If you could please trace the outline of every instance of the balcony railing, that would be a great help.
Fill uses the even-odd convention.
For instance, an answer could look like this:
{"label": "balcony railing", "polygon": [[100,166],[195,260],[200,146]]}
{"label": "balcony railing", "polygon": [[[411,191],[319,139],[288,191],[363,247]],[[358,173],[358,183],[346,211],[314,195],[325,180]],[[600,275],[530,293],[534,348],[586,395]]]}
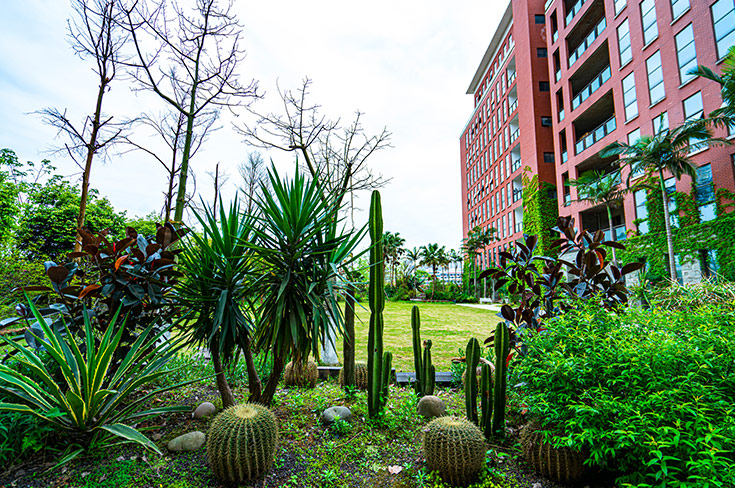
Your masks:
{"label": "balcony railing", "polygon": [[511,132],[509,145],[510,144],[512,144],[519,136],[519,129],[514,130],[516,131]]}
{"label": "balcony railing", "polygon": [[603,17],[597,25],[587,36],[584,40],[571,54],[568,59],[568,66],[571,67],[586,51],[602,33],[606,27],[606,19]]}
{"label": "balcony railing", "polygon": [[575,16],[579,13],[586,2],[586,0],[578,0],[571,8],[567,13],[565,18],[565,22],[567,26],[571,23]]}
{"label": "balcony railing", "polygon": [[508,73],[508,86],[510,86],[516,78],[516,73],[515,71]]}
{"label": "balcony railing", "polygon": [[572,99],[572,109],[574,110],[600,88],[611,76],[611,67],[608,65]]}
{"label": "balcony railing", "polygon": [[613,227],[613,235],[609,228],[604,229],[605,240],[611,240],[618,241],[625,240],[627,236],[625,225],[621,225]]}
{"label": "balcony railing", "polygon": [[512,201],[515,202],[521,199],[522,197],[522,189],[513,189],[512,194]]}
{"label": "balcony railing", "polygon": [[511,173],[515,172],[517,170],[521,167],[521,159],[519,158],[520,159],[513,160],[511,166]]}
{"label": "balcony railing", "polygon": [[510,103],[509,108],[509,115],[510,115],[517,109],[518,103],[517,99]]}
{"label": "balcony railing", "polygon": [[518,233],[522,232],[522,226],[523,228],[522,222],[518,222],[514,224],[514,233]]}
{"label": "balcony railing", "polygon": [[616,129],[616,125],[615,114],[613,116],[591,131],[582,136],[579,140],[576,141],[575,146],[576,154],[579,154],[586,149],[590,147],[612,132]]}

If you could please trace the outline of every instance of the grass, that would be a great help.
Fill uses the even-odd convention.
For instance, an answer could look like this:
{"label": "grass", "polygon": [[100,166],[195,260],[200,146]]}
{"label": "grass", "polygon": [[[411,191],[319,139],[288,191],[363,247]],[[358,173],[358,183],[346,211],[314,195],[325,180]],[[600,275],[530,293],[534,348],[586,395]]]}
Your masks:
{"label": "grass", "polygon": [[[451,358],[457,357],[459,348],[464,349],[469,339],[475,337],[482,341],[490,335],[498,320],[495,311],[442,303],[420,303],[421,325],[421,340],[432,339],[432,359],[437,371],[450,371]],[[393,355],[393,364],[396,371],[413,372],[413,359],[411,317],[411,309],[416,304],[408,302],[386,302],[384,313],[384,346],[386,351],[391,351]],[[366,362],[367,357],[366,352],[370,312],[366,303],[356,309],[356,361]],[[338,356],[342,358],[342,341],[338,338]]]}

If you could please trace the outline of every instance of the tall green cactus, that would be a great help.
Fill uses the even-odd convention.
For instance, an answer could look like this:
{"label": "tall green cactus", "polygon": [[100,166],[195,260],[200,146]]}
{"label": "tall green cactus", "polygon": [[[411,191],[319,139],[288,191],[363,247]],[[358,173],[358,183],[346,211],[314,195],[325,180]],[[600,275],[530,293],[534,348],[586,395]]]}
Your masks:
{"label": "tall green cactus", "polygon": [[428,395],[433,395],[435,383],[435,368],[431,361],[431,354],[430,350],[432,346],[431,340],[426,341],[422,351],[422,344],[420,334],[420,315],[418,306],[414,305],[412,309],[411,326],[412,324],[414,362],[416,377],[414,384],[414,388],[417,394],[421,396]]}
{"label": "tall green cactus", "polygon": [[475,378],[475,373],[480,357],[480,346],[477,338],[471,338],[468,343],[466,349],[466,363],[467,371],[464,389],[465,393],[465,402],[467,418],[475,424],[478,424],[477,405],[477,399],[478,387]]}
{"label": "tall green cactus", "polygon": [[495,378],[494,397],[492,429],[494,435],[502,437],[505,432],[505,412],[506,400],[507,378],[507,358],[510,352],[509,337],[510,333],[507,325],[503,322],[499,322],[496,328],[494,337],[495,359]]}
{"label": "tall green cactus", "polygon": [[387,401],[389,384],[392,367],[392,354],[389,352],[383,353],[383,332],[384,326],[382,313],[384,308],[384,265],[382,240],[383,236],[382,208],[380,194],[377,190],[372,192],[369,220],[369,234],[371,239],[370,256],[369,305],[371,312],[369,326],[368,347],[368,415],[372,418],[378,416],[382,411]]}
{"label": "tall green cactus", "polygon": [[481,413],[480,422],[479,426],[485,437],[488,439],[492,436],[492,428],[491,423],[493,412],[493,401],[492,397],[493,389],[491,378],[492,373],[490,365],[483,363],[481,367],[480,393]]}

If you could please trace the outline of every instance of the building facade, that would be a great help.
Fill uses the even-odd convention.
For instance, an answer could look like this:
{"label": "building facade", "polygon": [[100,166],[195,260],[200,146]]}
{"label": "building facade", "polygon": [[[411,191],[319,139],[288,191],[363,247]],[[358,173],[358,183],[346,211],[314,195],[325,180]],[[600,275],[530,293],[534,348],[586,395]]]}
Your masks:
{"label": "building facade", "polygon": [[[617,165],[617,158],[600,158],[599,151],[613,141],[633,142],[660,129],[679,125],[688,119],[702,117],[722,105],[719,84],[689,75],[688,71],[698,65],[719,69],[729,47],[735,43],[735,8],[731,0],[552,0],[546,4],[548,43],[554,125],[557,188],[561,214],[574,216],[577,226],[591,230],[601,229],[608,233],[609,224],[606,209],[578,201],[577,188],[568,186],[567,182],[590,170],[609,172]],[[719,187],[735,191],[735,176],[733,172],[733,147],[712,147],[692,155],[692,161],[699,167],[696,193],[702,222],[715,218],[714,189]],[[614,239],[620,240],[639,232],[648,233],[646,192],[642,190],[625,196],[621,206],[613,211]],[[692,182],[689,177],[678,181],[666,174],[667,191],[691,192]],[[676,204],[672,200],[670,207],[676,221]],[[727,137],[727,130],[717,130],[716,136]]]}
{"label": "building facade", "polygon": [[464,239],[474,229],[496,229],[498,239],[479,255],[480,268],[497,259],[497,253],[522,236],[523,226],[522,176],[526,168],[527,174],[537,175],[540,181],[551,183],[555,182],[554,151],[547,46],[543,0],[513,0],[509,3],[466,92],[474,97],[474,110],[460,136],[463,234]]}
{"label": "building facade", "polygon": [[[567,184],[588,171],[612,172],[618,165],[617,157],[600,158],[599,151],[614,140],[632,143],[644,135],[651,135],[660,128],[673,127],[691,118],[703,117],[723,104],[718,84],[689,75],[687,71],[700,64],[720,71],[728,48],[735,43],[735,0],[549,0],[544,4],[534,0],[512,0],[467,91],[474,95],[474,111],[460,141],[462,167],[463,227],[465,235],[477,225],[501,229],[501,241],[492,246],[498,248],[521,237],[523,209],[518,193],[522,188],[519,169],[526,166],[543,181],[554,182],[559,214],[574,216],[576,227],[604,231],[609,238],[620,240],[648,232],[647,193],[643,190],[625,195],[612,213],[612,236],[605,207],[579,201],[578,189]],[[694,195],[701,223],[712,220],[725,210],[715,207],[715,189],[735,190],[735,146],[719,146],[699,151],[690,157],[698,168],[696,186],[688,177],[678,180],[665,174],[667,192],[677,191]],[[496,121],[504,114],[505,99],[512,100],[517,109],[508,114],[508,128],[520,131],[520,137],[507,138],[506,124]],[[509,153],[511,173],[495,174]],[[672,224],[677,225],[679,210],[671,199]],[[718,129],[714,135],[733,138],[734,130]],[[513,190],[511,201],[501,199],[508,182]],[[513,70],[513,85],[502,78]],[[493,203],[500,192],[501,204]],[[629,175],[623,171],[623,185]],[[642,175],[630,175],[633,181]],[[510,218],[514,227],[507,228]]]}

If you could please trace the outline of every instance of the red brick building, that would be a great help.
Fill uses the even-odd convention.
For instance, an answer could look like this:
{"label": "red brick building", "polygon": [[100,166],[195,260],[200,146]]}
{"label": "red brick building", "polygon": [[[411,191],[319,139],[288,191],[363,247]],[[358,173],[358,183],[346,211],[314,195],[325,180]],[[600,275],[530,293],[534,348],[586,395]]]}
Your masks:
{"label": "red brick building", "polygon": [[[735,0],[547,0],[511,0],[469,87],[474,99],[474,110],[460,138],[464,238],[475,226],[498,228],[501,240],[483,254],[481,265],[493,260],[498,250],[521,237],[523,229],[522,168],[529,166],[531,174],[555,185],[559,214],[574,216],[577,227],[608,232],[608,216],[604,208],[577,201],[577,189],[566,184],[588,170],[613,171],[617,158],[599,158],[600,149],[614,141],[632,142],[663,127],[679,125],[688,118],[702,117],[722,105],[718,84],[686,74],[698,64],[721,70],[727,49],[735,43]],[[707,148],[691,156],[698,169],[696,189],[689,178],[666,178],[666,189],[695,195],[701,223],[717,218],[714,190],[719,187],[735,192],[735,146]],[[626,195],[612,216],[615,240],[648,231],[647,193],[640,191]],[[679,212],[673,200],[670,206],[675,226]],[[725,129],[715,135],[733,138]]]}
{"label": "red brick building", "polygon": [[[717,83],[687,75],[688,70],[699,64],[719,69],[729,46],[735,44],[735,8],[731,0],[550,0],[546,8],[556,163],[556,181],[561,215],[573,215],[577,225],[591,230],[608,228],[608,219],[605,209],[577,201],[577,189],[564,184],[589,170],[612,171],[616,158],[600,159],[599,150],[613,141],[633,142],[643,135],[650,135],[661,126],[679,126],[685,119],[704,116],[722,104]],[[714,188],[735,189],[733,166],[735,147],[714,147],[691,156],[699,169],[696,193],[702,221],[715,219]],[[633,220],[638,219],[640,233],[648,232],[644,190],[626,196],[621,207],[615,210],[612,217],[616,239],[621,239],[637,230]],[[667,189],[690,193],[691,179],[668,178]],[[728,136],[724,129],[716,135]],[[671,210],[678,213],[672,201]]]}
{"label": "red brick building", "polygon": [[474,110],[462,132],[460,139],[462,198],[463,238],[475,227],[497,229],[500,240],[494,243],[483,252],[480,259],[483,267],[496,256],[499,251],[522,236],[523,226],[522,178],[523,168],[529,167],[532,174],[539,175],[540,180],[553,183],[555,179],[553,134],[543,0],[511,0],[466,92],[474,96]]}

